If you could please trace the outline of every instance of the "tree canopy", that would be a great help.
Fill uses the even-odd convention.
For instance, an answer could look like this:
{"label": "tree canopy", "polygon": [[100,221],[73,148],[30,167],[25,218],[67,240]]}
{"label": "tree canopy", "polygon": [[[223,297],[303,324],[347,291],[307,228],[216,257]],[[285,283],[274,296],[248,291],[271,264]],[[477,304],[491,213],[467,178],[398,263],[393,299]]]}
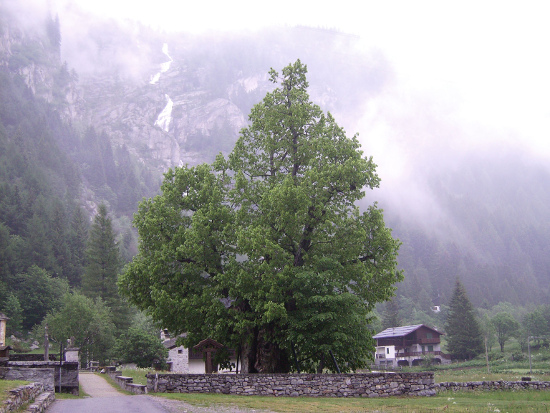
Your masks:
{"label": "tree canopy", "polygon": [[[64,294],[62,306],[59,310],[48,314],[42,324],[48,326],[50,339],[55,342],[65,344],[66,340],[74,338],[74,346],[79,347],[82,355],[89,360],[96,359],[104,362],[109,358],[111,349],[115,343],[115,326],[113,322],[113,315],[110,310],[100,298],[93,300],[80,294]],[[41,331],[40,337],[44,337]]]}
{"label": "tree canopy", "polygon": [[507,312],[500,312],[491,319],[491,323],[493,324],[501,350],[501,352],[504,352],[504,348],[505,342],[515,335],[519,332],[519,323]]}
{"label": "tree canopy", "polygon": [[457,278],[454,291],[450,301],[445,331],[447,335],[447,350],[453,357],[465,359],[470,359],[483,351],[483,339],[479,323],[476,318],[475,311],[461,282]]}
{"label": "tree canopy", "polygon": [[126,304],[119,295],[117,287],[117,281],[119,272],[122,266],[118,246],[115,240],[115,234],[113,230],[111,220],[107,213],[107,209],[105,205],[101,204],[98,209],[98,213],[95,217],[91,228],[86,250],[87,262],[82,279],[82,294],[93,299],[101,298],[112,311],[115,316],[114,321],[117,328],[124,330],[129,326],[129,310]]}
{"label": "tree canopy", "polygon": [[368,315],[376,303],[392,297],[394,284],[403,277],[396,269],[399,244],[384,223],[382,212],[374,203],[362,214],[354,203],[365,196],[364,189],[377,187],[380,181],[372,158],[363,157],[356,135],[349,138],[330,113],[326,114],[308,98],[307,67],[298,60],[279,73],[270,70],[271,81],[278,86],[251,110],[249,127],[243,129],[234,149],[227,160],[220,154],[212,165],[176,168],[167,172],[158,197],[142,201],[134,220],[140,237],[139,253],[127,267],[119,282],[120,289],[131,301],[175,333],[187,332],[186,345],[192,345],[208,336],[237,349],[242,356],[243,370],[251,372],[281,372],[297,369],[311,371],[335,368],[327,362],[332,354],[343,371],[363,367],[374,349],[371,331],[367,327]]}

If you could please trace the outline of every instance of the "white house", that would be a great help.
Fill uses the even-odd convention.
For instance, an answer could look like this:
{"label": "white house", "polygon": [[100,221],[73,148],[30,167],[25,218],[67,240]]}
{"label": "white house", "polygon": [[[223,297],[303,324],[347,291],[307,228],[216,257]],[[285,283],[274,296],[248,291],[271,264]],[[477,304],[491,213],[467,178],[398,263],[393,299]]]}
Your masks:
{"label": "white house", "polygon": [[[163,345],[168,349],[168,357],[166,361],[169,371],[176,373],[189,374],[205,374],[205,363],[202,352],[198,352],[192,349],[189,349],[183,346],[177,346],[176,343],[177,337],[171,338],[166,330],[162,330],[161,333],[161,340],[163,341]],[[230,362],[236,367],[236,358],[234,352],[230,350]],[[231,371],[226,369],[218,371],[221,373],[228,373],[235,372],[235,367],[233,367]],[[185,337],[185,333],[179,336],[180,337]]]}

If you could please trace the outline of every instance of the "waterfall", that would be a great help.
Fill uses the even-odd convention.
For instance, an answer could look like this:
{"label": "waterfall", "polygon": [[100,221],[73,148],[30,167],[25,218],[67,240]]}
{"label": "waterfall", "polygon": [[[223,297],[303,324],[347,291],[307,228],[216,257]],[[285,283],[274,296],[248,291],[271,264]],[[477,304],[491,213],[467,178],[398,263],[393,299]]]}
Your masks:
{"label": "waterfall", "polygon": [[173,102],[167,94],[165,94],[166,99],[167,103],[163,110],[158,116],[154,126],[158,126],[168,133],[171,120],[172,120],[171,115],[173,106]]}
{"label": "waterfall", "polygon": [[[173,102],[170,98],[168,94],[164,94],[167,101],[166,105],[162,111],[158,116],[154,126],[158,126],[166,132],[169,132],[170,123],[172,119],[171,115],[173,107]],[[161,74],[167,72],[170,68],[170,66],[173,61],[172,57],[168,54],[168,47],[167,43],[163,43],[162,52],[167,56],[168,60],[167,62],[161,64],[160,72],[151,77],[150,84],[155,84],[159,81]]]}
{"label": "waterfall", "polygon": [[168,51],[168,47],[167,43],[164,43],[162,48],[162,52],[167,56],[169,60],[161,64],[160,72],[157,73],[153,76],[151,76],[150,84],[155,84],[159,81],[160,77],[161,74],[167,72],[170,68],[171,64],[173,60],[169,54]]}

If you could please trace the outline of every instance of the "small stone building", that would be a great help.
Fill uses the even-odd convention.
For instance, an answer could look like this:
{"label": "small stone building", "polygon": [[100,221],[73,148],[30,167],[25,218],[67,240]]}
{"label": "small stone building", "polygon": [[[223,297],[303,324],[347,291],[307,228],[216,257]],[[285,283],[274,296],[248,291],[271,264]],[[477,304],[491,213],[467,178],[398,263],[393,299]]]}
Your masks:
{"label": "small stone building", "polygon": [[[161,339],[164,345],[168,350],[168,357],[166,361],[168,365],[168,370],[171,372],[185,374],[203,374],[206,372],[205,365],[205,361],[202,352],[176,345],[177,337],[170,337],[169,333],[164,329],[161,333]],[[234,352],[230,351],[231,359],[231,363],[236,364],[236,359],[234,355]],[[218,372],[223,373],[229,372],[229,370],[221,370]],[[178,337],[185,337],[184,333]]]}

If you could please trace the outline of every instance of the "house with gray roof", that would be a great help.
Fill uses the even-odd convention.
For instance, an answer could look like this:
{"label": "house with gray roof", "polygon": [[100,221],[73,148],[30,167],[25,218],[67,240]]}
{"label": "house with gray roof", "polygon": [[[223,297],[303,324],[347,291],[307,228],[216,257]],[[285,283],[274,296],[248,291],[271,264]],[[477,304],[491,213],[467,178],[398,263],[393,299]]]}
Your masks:
{"label": "house with gray roof", "polygon": [[432,363],[443,364],[449,364],[451,360],[449,355],[443,353],[441,350],[440,335],[444,334],[435,329],[422,324],[416,325],[394,327],[390,327],[372,337],[376,340],[375,365],[387,367],[410,366],[420,365],[425,359],[430,359]]}

